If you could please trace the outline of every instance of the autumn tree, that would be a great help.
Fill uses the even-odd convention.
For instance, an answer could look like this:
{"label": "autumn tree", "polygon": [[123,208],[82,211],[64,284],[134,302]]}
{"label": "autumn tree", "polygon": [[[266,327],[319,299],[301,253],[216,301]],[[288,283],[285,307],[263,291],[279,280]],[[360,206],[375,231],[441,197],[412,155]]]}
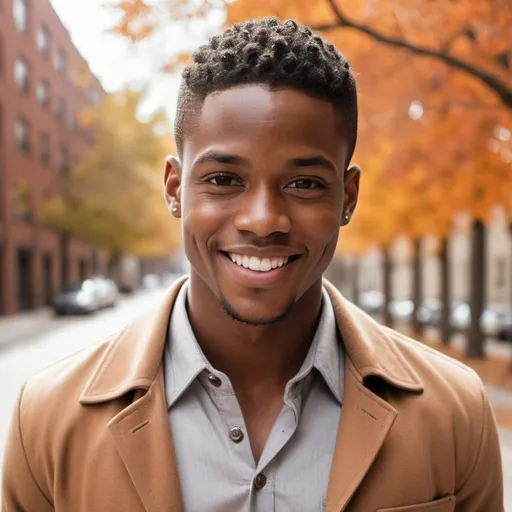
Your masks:
{"label": "autumn tree", "polygon": [[141,93],[129,90],[105,96],[101,104],[82,111],[81,124],[92,131],[95,143],[92,149],[78,165],[72,169],[64,181],[62,194],[49,200],[45,206],[45,218],[47,223],[62,231],[83,239],[108,250],[113,257],[126,253],[142,256],[162,256],[168,254],[179,239],[179,226],[174,224],[168,213],[163,198],[163,182],[162,173],[166,155],[172,148],[170,137],[162,133],[166,121],[160,112],[143,122],[138,119],[138,115]]}
{"label": "autumn tree", "polygon": [[[473,218],[472,316],[473,322],[468,350],[473,355],[481,355],[483,348],[479,322],[483,305],[483,275],[485,224],[491,205],[510,201],[512,149],[506,135],[510,135],[512,104],[512,10],[507,0],[424,1],[420,0],[301,0],[290,2],[282,0],[235,0],[199,0],[193,3],[180,0],[162,0],[150,3],[143,0],[128,0],[119,3],[120,22],[114,30],[136,41],[175,21],[186,22],[215,10],[224,10],[227,24],[251,18],[274,15],[281,19],[290,18],[313,27],[346,54],[357,76],[360,99],[360,134],[355,160],[362,164],[363,174],[360,204],[350,227],[342,232],[339,251],[360,255],[369,247],[378,245],[383,249],[385,296],[391,297],[389,248],[398,235],[407,235],[414,242],[416,258],[413,294],[417,308],[421,299],[419,253],[422,237],[435,234],[441,242],[442,296],[446,303],[450,301],[446,242],[451,230],[451,220],[456,212],[467,211]],[[179,69],[183,59],[181,55],[171,61],[170,69]],[[443,323],[447,332],[449,308],[447,303],[443,310]]]}

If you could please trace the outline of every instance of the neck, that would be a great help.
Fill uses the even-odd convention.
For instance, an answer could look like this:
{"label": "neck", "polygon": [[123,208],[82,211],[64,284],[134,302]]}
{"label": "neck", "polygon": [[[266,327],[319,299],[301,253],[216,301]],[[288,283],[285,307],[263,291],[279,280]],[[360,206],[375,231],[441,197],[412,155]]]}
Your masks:
{"label": "neck", "polygon": [[188,297],[188,313],[193,330],[198,342],[210,363],[229,377],[232,383],[238,387],[283,387],[299,370],[306,356],[314,336],[318,324],[321,308],[322,284],[320,280],[308,289],[300,298],[286,317],[282,321],[260,326],[250,326],[233,320],[223,309],[219,300],[198,275],[192,271],[189,284]]}

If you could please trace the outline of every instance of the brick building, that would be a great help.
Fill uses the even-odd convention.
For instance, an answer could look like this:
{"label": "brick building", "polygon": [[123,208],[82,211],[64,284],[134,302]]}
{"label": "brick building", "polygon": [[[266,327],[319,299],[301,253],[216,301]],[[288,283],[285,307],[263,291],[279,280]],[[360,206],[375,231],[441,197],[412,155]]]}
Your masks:
{"label": "brick building", "polygon": [[61,192],[66,173],[83,157],[93,144],[92,134],[79,126],[78,115],[83,107],[100,100],[103,90],[98,80],[89,73],[87,65],[74,46],[67,31],[47,0],[0,0],[0,314],[10,314],[17,311],[39,307],[49,302],[54,292],[62,284],[105,269],[105,255],[80,240],[68,239],[43,224],[41,212],[44,200]]}

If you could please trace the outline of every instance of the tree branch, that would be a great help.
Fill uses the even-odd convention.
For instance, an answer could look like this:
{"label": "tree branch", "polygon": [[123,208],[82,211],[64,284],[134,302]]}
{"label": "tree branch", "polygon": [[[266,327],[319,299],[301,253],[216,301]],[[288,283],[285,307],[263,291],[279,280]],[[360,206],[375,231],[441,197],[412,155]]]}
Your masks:
{"label": "tree branch", "polygon": [[364,34],[381,43],[406,50],[414,54],[433,58],[444,63],[450,67],[464,72],[468,75],[476,79],[486,86],[491,90],[495,92],[505,106],[512,109],[512,88],[508,86],[498,78],[487,72],[478,68],[467,62],[451,55],[398,38],[385,35],[366,25],[361,24],[354,21],[345,16],[337,5],[335,0],[327,0],[336,17],[336,21],[332,23],[327,23],[311,27],[315,30],[320,31],[328,31],[337,28],[350,28]]}

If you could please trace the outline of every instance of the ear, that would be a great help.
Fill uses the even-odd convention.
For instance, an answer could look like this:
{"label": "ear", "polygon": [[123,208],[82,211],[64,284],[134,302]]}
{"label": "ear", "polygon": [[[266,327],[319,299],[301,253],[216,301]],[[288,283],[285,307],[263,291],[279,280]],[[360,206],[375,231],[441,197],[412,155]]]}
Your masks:
{"label": "ear", "polygon": [[348,225],[353,215],[358,201],[360,177],[361,172],[359,167],[357,165],[353,165],[345,172],[344,179],[344,198],[342,214],[340,225],[343,226]]}
{"label": "ear", "polygon": [[173,216],[177,218],[181,218],[181,182],[182,168],[178,158],[173,156],[168,156],[166,160],[164,178],[164,195],[167,206]]}

